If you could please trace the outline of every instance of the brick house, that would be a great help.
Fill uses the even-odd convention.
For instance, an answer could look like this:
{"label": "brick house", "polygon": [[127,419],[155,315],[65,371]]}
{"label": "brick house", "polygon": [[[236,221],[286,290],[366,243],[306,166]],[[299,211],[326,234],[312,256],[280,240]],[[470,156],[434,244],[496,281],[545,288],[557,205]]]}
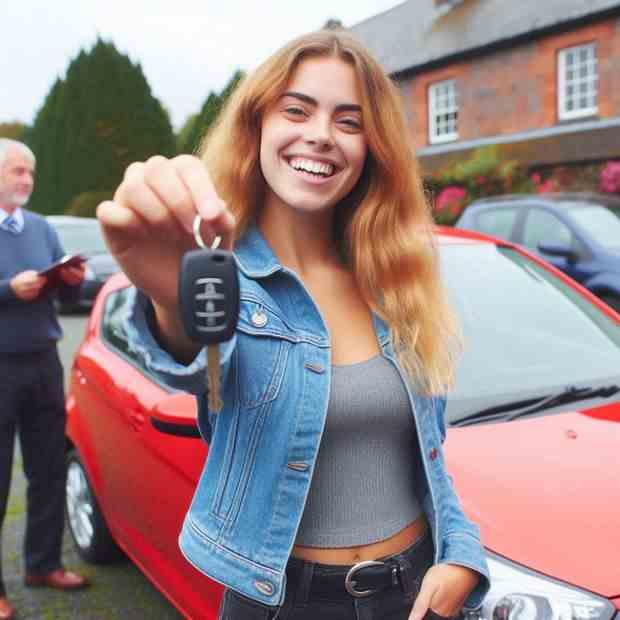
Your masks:
{"label": "brick house", "polygon": [[367,45],[398,84],[404,97],[412,135],[424,171],[429,172],[467,155],[475,148],[489,144],[499,144],[506,155],[529,166],[543,166],[600,161],[620,157],[620,2],[609,0],[408,0],[349,29]]}

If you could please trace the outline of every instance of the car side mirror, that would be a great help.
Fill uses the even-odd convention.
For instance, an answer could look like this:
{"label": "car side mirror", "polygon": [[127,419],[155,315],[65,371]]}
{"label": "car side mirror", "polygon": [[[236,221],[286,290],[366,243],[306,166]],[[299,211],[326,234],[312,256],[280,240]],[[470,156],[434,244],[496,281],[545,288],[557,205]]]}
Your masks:
{"label": "car side mirror", "polygon": [[577,261],[579,257],[578,253],[576,252],[568,246],[563,244],[540,243],[537,247],[540,252],[552,256],[563,257],[567,259],[568,262],[573,263]]}
{"label": "car side mirror", "polygon": [[197,426],[197,405],[195,396],[185,393],[176,393],[165,397],[155,405],[151,411],[150,421],[153,427],[160,432],[167,434],[184,437],[195,438],[200,438],[201,436]]}

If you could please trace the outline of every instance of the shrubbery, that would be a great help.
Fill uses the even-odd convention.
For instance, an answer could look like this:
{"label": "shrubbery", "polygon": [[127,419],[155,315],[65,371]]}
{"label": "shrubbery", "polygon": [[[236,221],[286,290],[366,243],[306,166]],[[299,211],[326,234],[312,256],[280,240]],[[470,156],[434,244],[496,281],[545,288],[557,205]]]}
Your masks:
{"label": "shrubbery", "polygon": [[475,150],[468,158],[446,167],[426,178],[425,183],[431,196],[434,217],[437,223],[450,226],[455,223],[469,203],[479,198],[502,194],[520,193],[579,192],[597,192],[620,195],[620,161],[609,161],[599,164],[564,165],[535,170],[529,170],[517,161],[504,159],[498,146],[490,146]]}
{"label": "shrubbery", "polygon": [[467,204],[480,197],[511,193],[533,192],[535,187],[532,181],[527,175],[527,170],[512,160],[503,160],[496,145],[475,150],[470,157],[438,172],[426,179],[426,183],[434,197],[433,210],[437,223],[451,225],[457,220]]}

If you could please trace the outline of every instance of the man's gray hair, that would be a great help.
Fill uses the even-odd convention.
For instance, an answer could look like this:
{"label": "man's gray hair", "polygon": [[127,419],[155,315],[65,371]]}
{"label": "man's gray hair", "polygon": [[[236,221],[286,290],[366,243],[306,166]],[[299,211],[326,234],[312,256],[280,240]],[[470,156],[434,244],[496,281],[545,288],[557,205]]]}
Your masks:
{"label": "man's gray hair", "polygon": [[23,143],[19,141],[7,138],[0,138],[0,167],[2,167],[9,151],[12,149],[17,149],[24,155],[36,163],[36,157],[29,147]]}

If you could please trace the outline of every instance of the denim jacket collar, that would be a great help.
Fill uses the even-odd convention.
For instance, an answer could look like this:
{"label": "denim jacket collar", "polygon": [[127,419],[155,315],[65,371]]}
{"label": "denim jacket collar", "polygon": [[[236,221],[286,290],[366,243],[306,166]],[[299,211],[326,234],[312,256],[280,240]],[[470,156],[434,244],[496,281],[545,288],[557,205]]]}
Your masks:
{"label": "denim jacket collar", "polygon": [[267,277],[283,269],[276,256],[256,225],[252,224],[246,231],[236,244],[234,254],[239,268],[242,273],[249,278],[254,279],[258,279]]}
{"label": "denim jacket collar", "polygon": [[[239,269],[246,277],[253,279],[265,278],[285,269],[280,263],[278,259],[256,225],[252,224],[238,241],[234,251],[235,258]],[[389,329],[383,319],[373,312],[373,324],[381,347],[385,348],[389,343],[390,338]]]}

